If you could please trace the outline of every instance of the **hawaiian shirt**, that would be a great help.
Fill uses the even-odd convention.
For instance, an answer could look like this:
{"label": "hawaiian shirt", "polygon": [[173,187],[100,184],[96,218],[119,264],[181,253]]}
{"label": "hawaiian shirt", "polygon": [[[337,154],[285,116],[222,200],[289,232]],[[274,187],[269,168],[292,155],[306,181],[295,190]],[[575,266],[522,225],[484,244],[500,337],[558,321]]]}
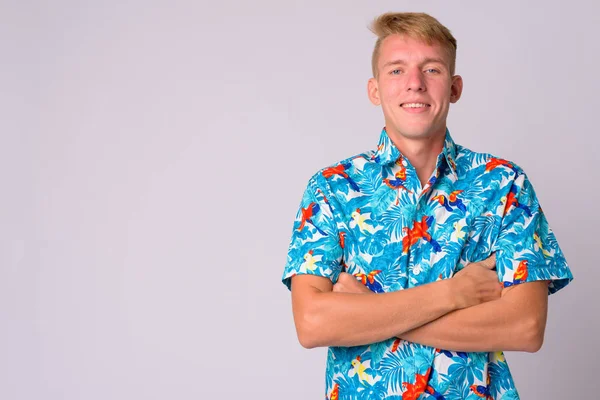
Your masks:
{"label": "hawaiian shirt", "polygon": [[[436,168],[427,183],[422,186],[414,168],[393,143],[384,128],[376,149],[346,159],[320,170],[309,179],[295,221],[282,280],[290,289],[291,277],[298,274],[311,274],[328,277],[334,284],[342,271],[352,274],[375,293],[403,290],[443,279],[449,279],[469,263],[483,260],[495,252],[497,276],[505,287],[538,280],[549,280],[548,292],[552,294],[567,285],[573,278],[562,252],[543,212],[530,182],[522,169],[513,163],[490,155],[471,151],[454,143],[447,129],[443,151],[438,155]],[[358,346],[328,348],[326,371],[326,399],[349,399],[519,399],[504,353],[456,352],[433,348],[397,338],[391,338],[382,342]]]}

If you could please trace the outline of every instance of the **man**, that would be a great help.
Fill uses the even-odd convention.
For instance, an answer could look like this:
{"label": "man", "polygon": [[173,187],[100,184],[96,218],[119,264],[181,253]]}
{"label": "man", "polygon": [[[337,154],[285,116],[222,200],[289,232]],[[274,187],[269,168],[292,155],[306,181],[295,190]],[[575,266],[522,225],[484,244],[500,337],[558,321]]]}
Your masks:
{"label": "man", "polygon": [[385,14],[375,19],[372,29],[378,37],[372,58],[373,78],[368,81],[368,95],[373,104],[382,106],[385,124],[376,149],[351,157],[317,172],[310,178],[295,222],[282,282],[291,288],[294,319],[300,343],[305,347],[329,346],[326,373],[326,396],[330,399],[358,398],[435,399],[519,399],[502,350],[536,352],[542,345],[547,313],[547,297],[572,281],[572,275],[526,175],[516,164],[487,154],[475,153],[455,143],[445,125],[450,103],[459,101],[464,83],[455,73],[456,41],[449,30],[429,15],[412,13]]}

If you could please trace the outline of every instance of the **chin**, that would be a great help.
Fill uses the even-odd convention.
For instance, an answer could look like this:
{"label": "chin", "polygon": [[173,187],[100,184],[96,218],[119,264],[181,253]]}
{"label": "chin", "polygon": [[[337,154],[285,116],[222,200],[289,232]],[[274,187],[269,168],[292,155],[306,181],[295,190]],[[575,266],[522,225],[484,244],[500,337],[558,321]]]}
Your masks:
{"label": "chin", "polygon": [[404,128],[403,130],[402,127],[399,131],[401,136],[405,137],[409,139],[423,139],[428,138],[432,136],[432,134],[431,130],[427,129]]}

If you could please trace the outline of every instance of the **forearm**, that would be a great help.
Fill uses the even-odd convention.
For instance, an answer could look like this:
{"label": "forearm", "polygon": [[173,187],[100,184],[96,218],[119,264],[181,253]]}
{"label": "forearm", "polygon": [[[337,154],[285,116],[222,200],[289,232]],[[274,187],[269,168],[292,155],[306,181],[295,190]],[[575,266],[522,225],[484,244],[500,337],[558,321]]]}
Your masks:
{"label": "forearm", "polygon": [[456,309],[456,304],[449,281],[439,281],[430,284],[390,293],[377,294],[335,293],[337,292],[313,290],[311,293],[295,294],[292,289],[292,296],[306,296],[304,301],[293,301],[295,322],[301,344],[308,348],[324,346],[351,346],[375,343],[407,332],[434,320]]}
{"label": "forearm", "polygon": [[539,328],[537,319],[529,313],[525,313],[523,308],[505,298],[481,304],[449,313],[436,320],[400,335],[402,339],[446,350],[468,352],[519,351],[537,351],[538,347],[537,343]]}

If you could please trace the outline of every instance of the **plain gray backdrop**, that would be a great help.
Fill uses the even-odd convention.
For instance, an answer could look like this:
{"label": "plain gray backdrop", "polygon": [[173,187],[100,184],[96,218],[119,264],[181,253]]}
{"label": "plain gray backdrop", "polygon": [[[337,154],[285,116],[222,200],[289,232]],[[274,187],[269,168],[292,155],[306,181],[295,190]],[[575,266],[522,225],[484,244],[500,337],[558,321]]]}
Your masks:
{"label": "plain gray backdrop", "polygon": [[376,146],[383,121],[381,110],[369,104],[366,93],[374,35],[366,28],[374,17],[385,11],[426,11],[448,26],[458,40],[457,72],[465,79],[462,99],[451,107],[448,125],[457,143],[515,161],[527,172],[576,279],[551,298],[544,347],[537,353],[506,354],[523,399],[595,398],[600,335],[597,290],[600,274],[592,252],[598,225],[598,131],[600,83],[599,6],[593,1],[414,2],[280,1],[71,1],[0,1],[0,55],[0,398],[8,400],[205,399],[323,399],[325,349],[303,350],[295,337],[289,292],[280,282],[294,219],[307,179],[320,168]]}

